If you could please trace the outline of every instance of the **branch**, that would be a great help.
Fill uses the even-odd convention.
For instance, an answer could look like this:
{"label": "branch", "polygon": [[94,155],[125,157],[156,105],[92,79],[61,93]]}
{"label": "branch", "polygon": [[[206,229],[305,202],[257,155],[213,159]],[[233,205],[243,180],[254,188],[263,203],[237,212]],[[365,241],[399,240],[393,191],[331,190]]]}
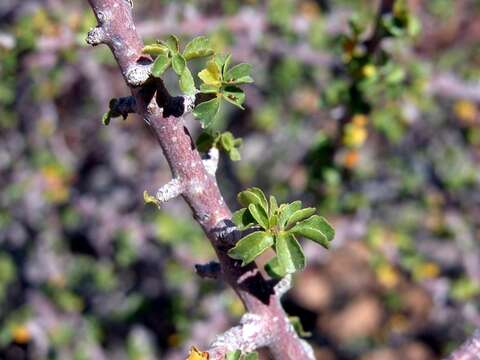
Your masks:
{"label": "branch", "polygon": [[480,359],[480,329],[477,329],[472,336],[468,339],[456,350],[445,360],[476,360]]}
{"label": "branch", "polygon": [[[194,217],[201,226],[216,251],[222,271],[222,277],[236,292],[244,304],[249,314],[237,330],[225,333],[234,335],[222,338],[229,339],[236,334],[242,336],[260,326],[268,336],[262,338],[261,346],[267,346],[276,360],[314,359],[312,349],[297,336],[280,304],[280,292],[276,293],[274,285],[263,277],[255,263],[242,267],[240,262],[229,257],[227,251],[235,243],[227,244],[224,238],[219,235],[226,224],[230,224],[231,213],[220,192],[214,174],[217,163],[215,152],[211,154],[207,164],[203,162],[183,121],[183,113],[194,105],[183,99],[181,113],[177,108],[169,109],[173,99],[165,89],[162,81],[150,77],[151,58],[142,54],[143,44],[135,29],[130,3],[125,0],[88,0],[98,20],[98,26],[90,31],[87,41],[93,45],[106,44],[111,49],[126,82],[129,86],[135,99],[136,111],[152,130],[162,149],[172,173],[172,181],[161,189],[159,198],[166,200],[181,194],[190,207]],[[261,343],[252,343],[253,348]],[[237,238],[235,234],[230,240]],[[229,344],[226,340],[221,344]],[[222,343],[217,339],[216,344]],[[238,230],[231,233],[238,234]]]}

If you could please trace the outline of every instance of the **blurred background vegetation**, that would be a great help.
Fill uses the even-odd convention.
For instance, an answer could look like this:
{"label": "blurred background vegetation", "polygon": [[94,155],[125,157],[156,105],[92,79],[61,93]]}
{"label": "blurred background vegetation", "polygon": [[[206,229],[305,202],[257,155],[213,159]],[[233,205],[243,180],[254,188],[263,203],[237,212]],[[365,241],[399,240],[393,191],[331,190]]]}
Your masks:
{"label": "blurred background vegetation", "polygon": [[[480,2],[476,0],[398,0],[394,12],[379,18],[377,2],[341,0],[134,0],[137,29],[147,43],[174,33],[186,41],[196,35],[209,35],[217,50],[232,52],[234,62],[251,62],[255,84],[247,86],[246,112],[225,105],[215,126],[243,138],[240,163],[223,156],[217,178],[231,209],[237,209],[235,194],[248,186],[256,186],[284,201],[301,199],[305,205],[314,206],[336,226],[337,236],[330,251],[304,243],[310,266],[295,278],[295,287],[284,300],[286,312],[300,318],[319,359],[422,360],[442,358],[480,324],[480,107]],[[110,98],[129,94],[108,48],[86,46],[85,34],[96,22],[85,0],[1,0],[0,7],[0,359],[184,359],[191,344],[204,349],[213,338],[237,321],[244,307],[225,284],[197,279],[192,265],[214,259],[213,251],[182,200],[171,201],[160,210],[143,204],[143,190],[153,192],[171,177],[160,149],[140,118],[133,116],[105,127],[100,123]],[[200,132],[198,122],[189,117],[186,123],[196,137]],[[165,77],[168,88],[178,92],[175,75]]]}

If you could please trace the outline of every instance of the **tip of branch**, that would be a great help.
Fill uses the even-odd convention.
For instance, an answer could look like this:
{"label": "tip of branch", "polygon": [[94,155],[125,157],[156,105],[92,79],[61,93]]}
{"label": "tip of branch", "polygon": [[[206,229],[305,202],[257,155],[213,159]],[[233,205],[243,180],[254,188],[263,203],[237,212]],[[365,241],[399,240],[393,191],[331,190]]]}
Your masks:
{"label": "tip of branch", "polygon": [[90,45],[95,46],[104,43],[106,39],[105,33],[102,27],[94,27],[89,31],[87,35],[86,42]]}

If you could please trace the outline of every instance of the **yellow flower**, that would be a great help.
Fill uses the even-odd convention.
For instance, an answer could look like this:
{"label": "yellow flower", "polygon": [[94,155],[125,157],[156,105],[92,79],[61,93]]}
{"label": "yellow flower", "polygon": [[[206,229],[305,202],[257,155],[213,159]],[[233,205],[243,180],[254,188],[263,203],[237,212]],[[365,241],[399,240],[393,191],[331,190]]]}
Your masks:
{"label": "yellow flower", "polygon": [[389,289],[393,288],[398,284],[399,280],[398,272],[397,271],[394,267],[389,264],[385,263],[380,265],[376,268],[376,271],[377,279],[382,286]]}
{"label": "yellow flower", "polygon": [[477,115],[478,114],[476,105],[472,102],[467,100],[459,100],[461,101],[457,101],[454,105],[454,112],[457,117],[464,122],[467,123],[471,124],[476,119]]}
{"label": "yellow flower", "polygon": [[426,279],[430,279],[438,277],[440,273],[440,269],[438,265],[436,263],[432,262],[426,262],[419,265],[419,266],[414,269],[414,274],[417,279],[421,280]]}
{"label": "yellow flower", "polygon": [[199,350],[195,347],[193,346],[190,350],[188,357],[186,360],[208,360],[209,358],[209,356],[208,352],[203,352]]}
{"label": "yellow flower", "polygon": [[362,114],[355,114],[352,118],[352,123],[358,126],[366,126],[366,125],[368,122],[368,118],[366,115]]}
{"label": "yellow flower", "polygon": [[356,148],[361,147],[364,143],[368,135],[368,132],[364,126],[359,126],[353,123],[349,123],[351,124],[346,125],[345,130],[343,141],[346,146]]}
{"label": "yellow flower", "polygon": [[361,72],[362,70],[362,75],[367,78],[369,78],[375,76],[377,72],[375,65],[371,64],[367,64],[363,66]]}
{"label": "yellow flower", "polygon": [[31,334],[28,328],[24,325],[18,325],[13,328],[12,333],[13,340],[18,344],[25,344],[29,342],[31,338]]}

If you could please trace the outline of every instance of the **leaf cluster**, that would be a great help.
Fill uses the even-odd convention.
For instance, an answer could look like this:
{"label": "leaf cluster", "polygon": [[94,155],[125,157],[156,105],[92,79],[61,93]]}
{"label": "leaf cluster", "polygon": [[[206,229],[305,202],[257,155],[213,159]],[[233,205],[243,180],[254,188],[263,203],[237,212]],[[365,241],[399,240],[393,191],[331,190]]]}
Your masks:
{"label": "leaf cluster", "polygon": [[215,55],[212,59],[208,61],[206,68],[199,72],[198,75],[203,82],[200,87],[200,92],[214,97],[210,100],[200,103],[194,110],[194,114],[201,122],[203,127],[209,126],[217,114],[220,108],[221,100],[224,100],[244,110],[242,105],[245,100],[245,94],[239,85],[251,83],[254,82],[250,75],[251,68],[251,64],[242,63],[229,68],[231,59],[231,55]]}
{"label": "leaf cluster", "polygon": [[[171,35],[164,41],[159,40],[155,43],[145,46],[143,52],[155,57],[151,73],[155,77],[161,77],[170,66],[179,77],[179,86],[181,91],[187,95],[204,94],[198,98],[206,98],[207,100],[199,102],[194,109],[193,113],[200,121],[203,127],[208,127],[214,120],[220,109],[221,100],[224,100],[242,109],[245,99],[245,95],[239,85],[252,83],[253,79],[250,75],[251,65],[244,63],[238,64],[230,68],[231,55],[216,54],[207,37],[202,36],[192,39],[181,53],[178,39],[175,35]],[[191,60],[211,56],[205,68],[197,74],[202,82],[200,89],[196,88],[195,81],[187,62]]]}
{"label": "leaf cluster", "polygon": [[264,267],[271,277],[281,277],[304,269],[306,265],[306,259],[302,248],[296,237],[305,237],[327,248],[334,237],[334,230],[326,219],[316,214],[316,209],[311,207],[303,208],[301,201],[297,201],[278,205],[277,200],[271,195],[268,201],[262,190],[254,187],[238,193],[238,201],[244,207],[233,214],[232,220],[241,231],[251,228],[255,230],[241,239],[229,252],[229,256],[235,259],[242,260],[242,265],[248,264],[265,251],[271,247],[276,254]]}
{"label": "leaf cluster", "polygon": [[241,138],[235,138],[232,133],[228,131],[222,133],[218,132],[214,134],[204,131],[198,138],[196,143],[198,151],[204,152],[208,152],[209,148],[215,147],[224,152],[228,154],[228,155],[232,161],[239,161],[241,158],[240,153],[238,149],[241,145],[243,141]]}

